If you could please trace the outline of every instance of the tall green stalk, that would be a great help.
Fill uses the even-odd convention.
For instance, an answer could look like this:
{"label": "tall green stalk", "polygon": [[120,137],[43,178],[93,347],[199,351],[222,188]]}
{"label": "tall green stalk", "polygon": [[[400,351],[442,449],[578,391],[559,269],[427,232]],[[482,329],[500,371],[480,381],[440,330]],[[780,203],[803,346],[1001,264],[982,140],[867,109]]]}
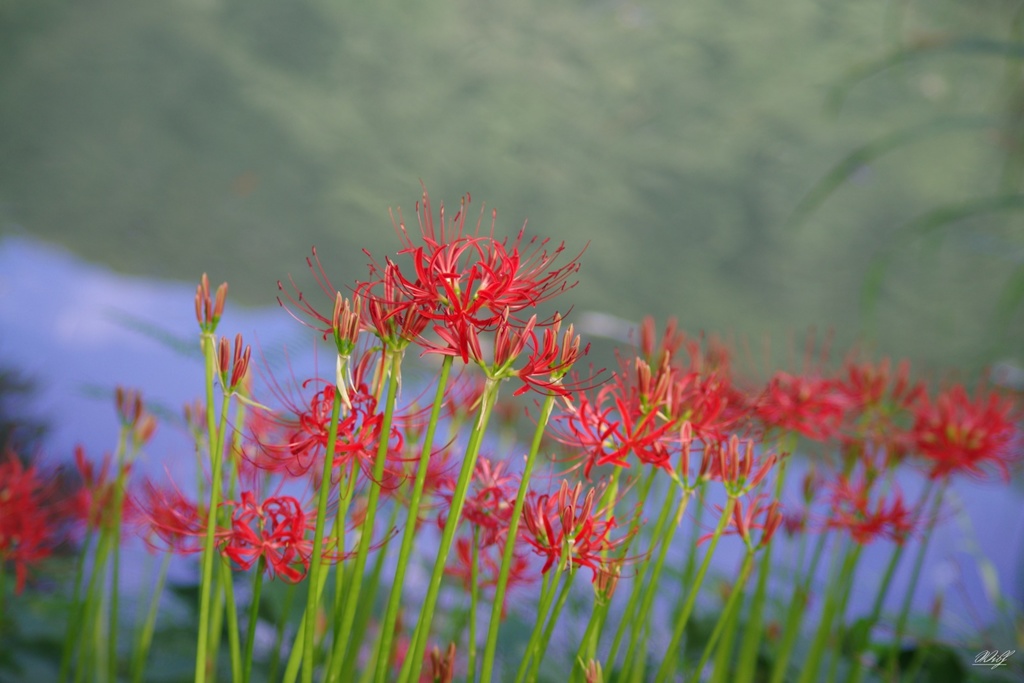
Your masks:
{"label": "tall green stalk", "polygon": [[927,517],[927,525],[918,548],[906,593],[897,619],[893,641],[889,651],[890,673],[894,673],[898,660],[898,653],[906,630],[906,626],[923,565],[924,560],[942,504],[945,492],[948,486],[949,480],[947,476],[942,482],[932,501]]}
{"label": "tall green stalk", "polygon": [[132,665],[132,677],[133,683],[142,683],[145,670],[145,665],[151,645],[155,628],[155,624],[170,562],[172,556],[171,552],[166,552],[159,571],[157,580],[146,617],[138,636],[134,651]]}
{"label": "tall green stalk", "polygon": [[524,467],[509,523],[494,599],[482,663],[480,683],[489,683],[493,673],[498,634],[500,627],[502,612],[512,564],[519,525],[530,481],[543,436],[554,405],[555,396],[547,395],[542,405],[541,411]]}
{"label": "tall green stalk", "polygon": [[[353,628],[360,597],[367,559],[373,537],[379,498],[381,489],[380,484],[386,463],[394,409],[397,402],[402,354],[399,350],[386,351],[381,370],[388,375],[387,391],[378,447],[368,494],[366,511],[361,531],[359,544],[352,570],[352,579],[348,588],[341,630],[343,634],[349,634]],[[361,643],[351,642],[346,635],[345,648],[341,651],[332,653],[333,658],[341,656],[343,663],[350,661],[348,653],[358,647]],[[312,622],[306,633],[311,633]],[[310,678],[305,683],[312,683]]]}
{"label": "tall green stalk", "polygon": [[861,544],[855,544],[852,548],[848,548],[839,571],[835,576],[835,580],[830,582],[830,589],[827,594],[815,636],[809,653],[802,668],[799,683],[811,683],[818,680],[818,670],[828,644],[833,635],[832,623],[842,601],[842,593],[841,588],[852,580],[853,574],[862,549]]}
{"label": "tall green stalk", "polygon": [[731,518],[733,508],[736,502],[734,498],[730,497],[727,502],[711,539],[703,561],[691,586],[681,612],[677,619],[675,628],[669,645],[666,649],[666,655],[655,679],[656,683],[666,683],[675,666],[675,655],[678,651],[684,635],[685,629],[696,602],[696,598],[719,540]]}
{"label": "tall green stalk", "polygon": [[459,477],[453,494],[448,518],[444,528],[433,570],[407,658],[400,675],[399,681],[418,681],[421,669],[444,570],[462,512],[470,480],[474,471],[485,431],[499,390],[499,381],[488,378],[484,387],[477,419],[473,425]]}
{"label": "tall green stalk", "polygon": [[446,355],[443,360],[433,403],[422,446],[409,506],[408,517],[401,544],[397,564],[380,637],[380,652],[385,653],[377,662],[376,675],[376,683],[385,683],[388,669],[387,659],[392,647],[396,623],[401,606],[402,588],[415,540],[423,491],[432,453],[434,437],[444,403],[448,380],[454,357]]}
{"label": "tall green stalk", "polygon": [[[767,579],[771,572],[773,545],[769,543],[764,549],[760,564],[754,596],[752,600],[748,619],[744,626],[744,634],[738,658],[735,680],[744,683],[754,679],[758,649],[762,639],[764,606],[767,596]],[[773,494],[773,502],[780,502],[790,458],[785,455],[795,452],[796,438],[795,433],[789,433],[779,439],[780,453],[784,454],[779,463]]]}
{"label": "tall green stalk", "polygon": [[211,477],[210,498],[202,557],[202,565],[200,591],[200,608],[194,683],[205,683],[207,679],[207,655],[210,636],[211,592],[213,577],[215,533],[220,504],[220,499],[223,456],[222,427],[225,425],[229,401],[226,395],[222,402],[220,429],[217,423],[213,387],[217,365],[215,339],[213,333],[203,333],[202,343],[205,359],[206,407],[209,451],[212,473]]}
{"label": "tall green stalk", "polygon": [[342,392],[346,390],[344,386],[336,386],[333,395],[332,407],[319,494],[313,544],[313,551],[310,561],[310,588],[308,592],[305,619],[305,637],[303,641],[303,666],[302,671],[304,683],[312,683],[314,662],[315,620],[318,606],[319,592],[312,587],[320,585],[320,576],[323,569],[323,539],[327,508],[333,476],[333,470],[339,420],[342,403]]}
{"label": "tall green stalk", "polygon": [[266,559],[261,554],[253,581],[253,586],[249,612],[243,661],[244,665],[242,677],[242,683],[249,683],[251,676],[255,635],[259,617],[259,611],[262,583],[266,567]]}
{"label": "tall green stalk", "polygon": [[718,648],[713,681],[736,680],[728,678],[728,665],[731,659],[732,642],[744,588],[754,564],[755,552],[751,549],[747,550],[738,577],[720,614],[717,622],[705,646],[703,653],[695,671],[697,678],[701,677],[705,666],[715,649],[719,638],[724,638]]}

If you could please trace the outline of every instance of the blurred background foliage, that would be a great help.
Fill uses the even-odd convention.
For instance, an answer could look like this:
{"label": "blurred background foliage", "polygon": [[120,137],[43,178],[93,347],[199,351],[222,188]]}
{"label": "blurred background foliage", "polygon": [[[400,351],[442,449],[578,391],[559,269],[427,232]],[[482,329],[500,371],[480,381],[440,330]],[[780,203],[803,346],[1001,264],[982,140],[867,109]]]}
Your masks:
{"label": "blurred background foliage", "polygon": [[[337,285],[365,276],[365,247],[379,259],[397,248],[387,209],[399,206],[409,220],[422,183],[453,210],[463,192],[499,211],[499,229],[512,233],[528,218],[528,231],[564,242],[574,255],[588,243],[579,287],[565,300],[577,308],[626,318],[678,316],[685,329],[729,334],[758,346],[767,334],[779,353],[810,326],[835,330],[839,351],[860,338],[880,353],[913,357],[916,368],[940,373],[956,365],[974,372],[996,359],[1020,359],[1019,275],[1024,249],[1019,223],[1024,105],[1020,1],[996,0],[757,2],[750,0],[416,3],[394,0],[361,5],[324,0],[169,0],[165,2],[3,0],[0,17],[0,230],[43,237],[122,272],[194,281],[202,271],[229,281],[236,301],[272,304],[278,278],[302,273],[310,246],[315,244]],[[971,202],[997,197],[1006,205],[971,210]],[[958,205],[964,210],[950,219],[928,213]]]}

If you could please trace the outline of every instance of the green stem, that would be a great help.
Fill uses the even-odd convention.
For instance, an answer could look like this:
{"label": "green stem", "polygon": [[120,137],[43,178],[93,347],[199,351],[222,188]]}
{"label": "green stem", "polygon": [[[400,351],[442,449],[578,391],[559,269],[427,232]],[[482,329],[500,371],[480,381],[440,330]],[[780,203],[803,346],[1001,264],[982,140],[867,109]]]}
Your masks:
{"label": "green stem", "polygon": [[242,670],[241,650],[237,610],[234,595],[232,570],[228,558],[223,556],[220,563],[221,579],[224,588],[225,602],[225,610],[228,622],[228,637],[232,676],[232,680],[236,681],[241,679],[243,675]]}
{"label": "green stem", "polygon": [[656,676],[656,683],[665,683],[675,667],[675,653],[679,652],[679,648],[690,616],[696,603],[697,594],[710,564],[714,551],[721,536],[730,521],[735,501],[731,496],[727,502],[716,528],[710,540],[708,549],[686,598],[682,611],[677,620],[670,644],[666,650],[666,656]]}
{"label": "green stem", "polygon": [[[650,565],[650,556],[642,563],[632,583],[630,594],[625,610],[619,622],[607,660],[609,671],[613,665],[627,628],[633,620],[633,614],[637,607],[643,589],[645,574]],[[652,468],[641,487],[637,508],[638,512],[644,509],[646,500],[656,472],[656,468]],[[658,536],[662,529],[670,509],[669,505],[663,505],[657,522],[655,536]],[[626,656],[626,663],[630,659],[629,650]],[[634,515],[634,524],[639,517]],[[624,662],[624,671],[627,666]]]}
{"label": "green stem", "polygon": [[735,632],[735,626],[739,612],[740,599],[743,593],[743,589],[753,567],[755,553],[748,550],[741,567],[738,578],[732,589],[714,628],[706,644],[702,655],[697,667],[694,671],[695,676],[699,678],[703,675],[703,670],[715,648],[718,639],[726,633],[719,651],[713,676],[715,681],[723,680],[728,672],[723,670],[729,664],[732,647],[732,636]]}
{"label": "green stem", "polygon": [[[851,657],[852,661],[851,669],[848,679],[849,683],[860,683],[864,674],[864,668],[862,654],[866,648],[870,639],[871,630],[880,618],[884,602],[890,588],[895,571],[902,559],[906,544],[900,542],[894,549],[881,581],[868,617],[860,626],[852,643]],[[923,503],[930,498],[934,481],[929,479],[921,499]]]}
{"label": "green stem", "polygon": [[385,371],[389,374],[385,408],[373,473],[368,494],[366,511],[360,534],[360,540],[352,572],[340,633],[345,634],[344,648],[340,651],[333,653],[334,657],[341,656],[343,664],[350,661],[349,652],[355,652],[361,643],[352,641],[350,637],[359,603],[367,559],[374,532],[379,497],[381,489],[380,484],[386,463],[394,409],[397,399],[402,355],[400,351],[385,352],[382,367],[390,365]]}
{"label": "green stem", "polygon": [[[74,651],[74,645],[79,642],[81,627],[81,622],[85,607],[81,594],[84,581],[85,559],[88,554],[94,535],[94,530],[90,525],[86,532],[81,551],[77,556],[70,617],[63,647],[61,663],[58,680],[61,683],[66,681]],[[98,547],[93,549],[94,554],[98,551]]]}
{"label": "green stem", "polygon": [[[467,683],[475,683],[476,675],[477,633],[477,613],[479,597],[479,542],[480,536],[479,527],[473,527],[470,574],[470,602],[468,644],[468,664]],[[500,611],[500,607],[493,608]]]}
{"label": "green stem", "polygon": [[927,517],[927,525],[918,548],[907,589],[896,624],[893,640],[889,653],[890,673],[894,672],[898,665],[898,656],[913,600],[923,566],[924,559],[939,516],[944,495],[949,481],[948,476],[942,482],[932,501]]}
{"label": "green stem", "polygon": [[[454,360],[453,356],[445,356],[443,361],[432,408],[425,434],[409,506],[408,519],[403,535],[397,564],[381,633],[380,652],[391,653],[397,619],[401,606],[402,588],[415,540],[423,491],[431,457],[435,433],[442,409],[450,371]],[[377,683],[385,683],[388,669],[387,661],[377,661],[376,675]]]}
{"label": "green stem", "polygon": [[[199,624],[197,639],[197,650],[194,679],[196,683],[205,683],[207,679],[207,655],[210,636],[211,586],[213,579],[214,549],[215,534],[221,490],[222,447],[221,434],[217,427],[213,388],[214,378],[216,374],[215,337],[210,333],[204,333],[201,338],[205,359],[206,406],[209,452],[212,473],[210,491],[210,499],[202,558]],[[222,415],[226,415],[228,402],[226,398],[222,404]]]}
{"label": "green stem", "polygon": [[279,667],[284,639],[284,633],[292,607],[297,589],[297,584],[289,584],[286,590],[285,603],[276,628],[273,652],[269,666],[268,681],[277,681],[277,671]]}
{"label": "green stem", "polygon": [[477,419],[473,426],[460,474],[453,494],[448,518],[444,529],[427,592],[410,649],[410,657],[405,661],[399,681],[418,681],[436,604],[445,567],[457,527],[461,517],[469,483],[475,470],[478,455],[493,406],[497,398],[499,386],[498,381],[487,378]]}
{"label": "green stem", "polygon": [[[595,601],[595,608],[592,614],[593,627],[588,625],[589,636],[581,641],[576,657],[577,663],[597,659],[597,647],[611,603],[611,599],[603,601]],[[619,565],[627,557],[633,543],[639,535],[645,503],[657,472],[653,467],[642,485],[626,536],[627,540],[620,548],[616,560]],[[622,469],[617,467],[611,476],[611,482],[602,497],[602,509],[608,509],[616,503],[619,479]],[[634,582],[634,591],[638,583]],[[644,563],[645,570],[648,562]]]}
{"label": "green stem", "polygon": [[524,467],[509,523],[494,599],[482,663],[480,683],[489,683],[493,673],[497,642],[504,602],[508,584],[521,517],[533,470],[544,432],[553,409],[555,396],[547,395],[542,405],[541,411]]}
{"label": "green stem", "polygon": [[529,681],[533,682],[537,680],[538,673],[556,624],[567,599],[574,575],[573,571],[566,571],[562,588],[549,617],[541,638],[537,645],[533,657]]}
{"label": "green stem", "polygon": [[555,568],[545,578],[537,608],[537,614],[530,638],[516,674],[515,683],[522,683],[530,670],[530,665],[533,654],[539,643],[543,630],[546,618],[554,601],[557,588],[562,576],[561,568]]}
{"label": "green stem", "polygon": [[120,568],[120,550],[121,522],[126,484],[127,470],[123,467],[127,456],[127,447],[128,427],[122,427],[120,431],[115,459],[118,467],[117,474],[114,484],[114,493],[111,512],[110,532],[113,536],[113,552],[110,583],[110,596],[108,626],[108,680],[112,683],[116,683],[118,662],[117,654]]}
{"label": "green stem", "polygon": [[[346,636],[351,642],[362,643],[373,611],[373,607],[379,587],[386,554],[382,549],[376,556],[373,569],[367,585],[369,589],[360,600],[366,605],[364,609],[357,610],[356,618],[352,632]],[[343,671],[348,672],[354,677],[359,652],[357,648],[352,648],[347,651]],[[386,529],[396,528],[399,506],[393,505]],[[359,683],[370,683],[375,673],[375,667],[371,665],[366,667]],[[378,637],[375,644],[371,661],[378,661],[382,658],[379,648],[382,640]]]}
{"label": "green stem", "polygon": [[[646,638],[641,638],[642,630],[635,627],[639,624],[646,624],[649,612],[652,607],[661,571],[679,521],[685,512],[690,493],[684,490],[671,518],[668,514],[674,507],[664,504],[656,527],[655,538],[660,539],[660,546],[646,590],[640,590],[643,584],[643,576],[650,564],[649,560],[644,562],[638,573],[630,599],[622,618],[613,646],[608,656],[607,665],[608,671],[613,668],[619,642],[627,625],[632,627],[623,669],[628,670],[639,649],[642,656],[646,657]],[[634,618],[634,602],[638,593],[643,595],[638,611]]]}
{"label": "green stem", "polygon": [[[827,536],[820,534],[807,572],[802,577],[795,571],[793,595],[791,599],[781,642],[774,663],[770,683],[783,683],[789,660],[796,643],[801,627],[812,580],[815,575],[823,553]],[[806,535],[802,541],[799,556],[801,560],[796,567],[802,566],[802,562],[806,545]]]}
{"label": "green stem", "polygon": [[[310,559],[310,588],[308,592],[305,616],[305,636],[303,640],[303,666],[302,670],[304,683],[312,683],[314,663],[315,620],[318,607],[319,592],[311,587],[320,585],[320,577],[323,570],[323,538],[327,506],[331,487],[339,421],[344,387],[335,387],[333,394],[332,408],[320,487],[314,535],[313,553]],[[386,437],[382,440],[386,445]]]}
{"label": "green stem", "polygon": [[[764,606],[767,596],[767,581],[771,568],[773,545],[769,544],[764,549],[760,564],[755,591],[750,608],[749,618],[744,625],[744,636],[741,643],[735,677],[735,681],[745,683],[754,679],[758,650],[762,639]],[[779,440],[779,448],[782,456],[779,462],[773,494],[773,502],[780,502],[783,491],[789,460],[796,447],[796,433],[790,433]]]}
{"label": "green stem", "polygon": [[243,683],[249,683],[251,676],[255,635],[259,616],[260,599],[263,577],[266,567],[266,558],[261,555],[254,578],[248,620],[244,656],[244,665],[242,679]]}
{"label": "green stem", "polygon": [[[344,590],[346,577],[352,578],[344,562],[338,562],[335,566],[335,585],[334,608],[332,623],[334,634],[334,642],[328,653],[326,664],[327,680],[332,682],[337,680],[343,666],[344,646],[343,639],[348,637],[348,633],[343,632],[341,627],[344,616],[348,591]],[[346,544],[346,523],[349,507],[354,497],[359,468],[350,468],[347,479],[343,479],[344,483],[339,498],[334,529],[337,551],[340,557],[344,556]]]}
{"label": "green stem", "polygon": [[172,553],[166,552],[164,556],[153,593],[149,608],[138,639],[133,659],[133,683],[142,683],[146,663],[152,642],[159,605],[166,579]]}
{"label": "green stem", "polygon": [[[294,683],[298,676],[300,669],[303,664],[304,650],[302,645],[305,641],[308,621],[304,612],[299,624],[282,679],[282,683]],[[317,605],[323,592],[328,577],[328,573],[321,573],[315,587],[317,594],[315,598]],[[313,582],[307,582],[309,591],[315,590]]]}
{"label": "green stem", "polygon": [[810,683],[817,680],[820,663],[832,634],[832,622],[841,601],[841,590],[837,590],[851,580],[862,548],[861,544],[855,544],[852,548],[848,549],[839,572],[835,581],[830,582],[831,588],[827,594],[822,613],[811,648],[801,672],[799,683]]}

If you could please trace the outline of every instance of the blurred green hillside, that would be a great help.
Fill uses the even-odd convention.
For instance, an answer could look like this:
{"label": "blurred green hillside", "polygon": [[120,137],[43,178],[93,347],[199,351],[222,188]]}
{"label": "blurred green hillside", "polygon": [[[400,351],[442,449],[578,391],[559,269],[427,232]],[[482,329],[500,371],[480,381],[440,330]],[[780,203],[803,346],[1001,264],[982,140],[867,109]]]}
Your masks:
{"label": "blurred green hillside", "polygon": [[[839,349],[868,332],[880,352],[913,356],[920,368],[970,367],[1016,353],[1021,326],[994,337],[995,306],[1022,257],[1016,214],[998,213],[933,231],[937,239],[904,241],[899,227],[945,203],[990,194],[1004,183],[1009,151],[999,136],[1020,83],[1016,58],[937,51],[881,71],[851,88],[838,114],[826,111],[827,95],[851,70],[907,42],[963,35],[1010,41],[1018,5],[1009,2],[753,1],[346,3],[324,0],[172,0],[164,2],[4,0],[0,13],[0,228],[62,243],[81,255],[129,273],[194,280],[204,271],[230,282],[234,296],[254,305],[273,302],[277,279],[304,272],[304,258],[315,244],[338,285],[365,275],[364,247],[380,258],[396,248],[387,208],[400,206],[409,220],[423,180],[434,200],[455,208],[463,192],[499,211],[499,228],[512,233],[527,219],[529,231],[564,241],[574,254],[589,241],[579,286],[569,297],[577,311],[601,311],[625,318],[677,315],[685,329],[733,334],[757,345],[768,334],[778,349],[811,326],[836,329]],[[788,222],[805,193],[853,148],[905,127],[960,115],[992,116],[993,126],[954,131],[884,155],[861,167],[796,228]],[[882,253],[892,257],[869,327],[861,313],[864,278]]]}

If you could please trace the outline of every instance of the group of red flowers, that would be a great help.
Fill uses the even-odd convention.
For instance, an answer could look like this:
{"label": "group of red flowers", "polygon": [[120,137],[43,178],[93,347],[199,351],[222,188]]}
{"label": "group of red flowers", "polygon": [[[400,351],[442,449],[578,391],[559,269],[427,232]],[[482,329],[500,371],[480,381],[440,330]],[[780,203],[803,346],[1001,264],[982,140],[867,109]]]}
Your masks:
{"label": "group of red flowers", "polygon": [[[383,505],[406,505],[416,475],[429,407],[419,393],[385,420],[382,397],[391,361],[411,347],[423,355],[447,356],[467,366],[446,391],[443,415],[451,435],[431,451],[422,489],[435,505],[406,522],[417,526],[435,515],[443,528],[453,500],[461,427],[475,424],[485,386],[513,380],[515,391],[559,398],[541,449],[550,457],[549,475],[530,483],[509,581],[522,584],[554,568],[587,568],[602,587],[621,573],[623,564],[648,551],[631,545],[646,514],[630,496],[648,471],[666,478],[685,496],[714,481],[735,501],[729,530],[752,546],[767,545],[778,528],[846,531],[858,544],[884,538],[903,543],[923,518],[881,475],[899,465],[919,468],[929,479],[1009,473],[1017,448],[1019,409],[1014,398],[980,388],[972,395],[960,384],[931,396],[906,366],[848,360],[838,373],[828,373],[821,363],[797,375],[779,371],[764,384],[750,385],[738,378],[725,345],[685,335],[671,322],[659,336],[651,320],[640,325],[635,354],[621,358],[618,372],[580,376],[571,370],[588,349],[557,313],[544,314],[535,309],[574,286],[580,256],[558,265],[565,246],[519,235],[508,241],[482,229],[483,216],[467,230],[469,196],[451,221],[441,207],[438,226],[425,192],[415,238],[398,215],[395,225],[403,246],[394,259],[370,262],[370,277],[343,293],[332,284],[315,251],[307,263],[333,308],[327,315],[296,286],[280,287],[286,309],[338,349],[337,377],[264,382],[281,405],[269,409],[254,397],[249,348],[220,339],[217,371],[225,391],[245,397],[244,418],[225,442],[224,458],[235,472],[215,535],[218,549],[244,571],[259,564],[271,575],[294,583],[306,577],[313,555],[314,493],[329,485],[334,509],[349,490],[354,503],[337,523],[378,538],[378,551],[396,530],[363,528],[367,486],[380,486]],[[108,459],[99,470],[79,452],[76,456],[81,481],[65,505],[58,485],[10,453],[0,461],[0,561],[14,567],[19,592],[25,586],[29,569],[83,529],[121,521],[138,526],[149,542],[179,553],[199,552],[206,526],[204,504],[168,482],[131,483],[118,516],[109,515],[116,469]],[[467,586],[495,587],[518,486],[520,450],[482,458],[476,463],[449,572]],[[798,437],[818,459],[803,487],[803,502],[779,501],[764,485],[789,456]],[[145,444],[155,424],[136,394],[118,393],[122,424],[137,448]],[[212,294],[205,275],[196,296],[196,314],[204,335],[213,335],[223,310],[226,287]],[[330,482],[321,474],[336,397],[342,401]],[[352,554],[335,533],[325,535],[324,559],[336,564]],[[187,409],[186,420],[200,446],[205,434],[202,406]],[[374,475],[375,458],[383,439],[387,443],[383,475]],[[824,502],[827,514],[807,513]]]}

